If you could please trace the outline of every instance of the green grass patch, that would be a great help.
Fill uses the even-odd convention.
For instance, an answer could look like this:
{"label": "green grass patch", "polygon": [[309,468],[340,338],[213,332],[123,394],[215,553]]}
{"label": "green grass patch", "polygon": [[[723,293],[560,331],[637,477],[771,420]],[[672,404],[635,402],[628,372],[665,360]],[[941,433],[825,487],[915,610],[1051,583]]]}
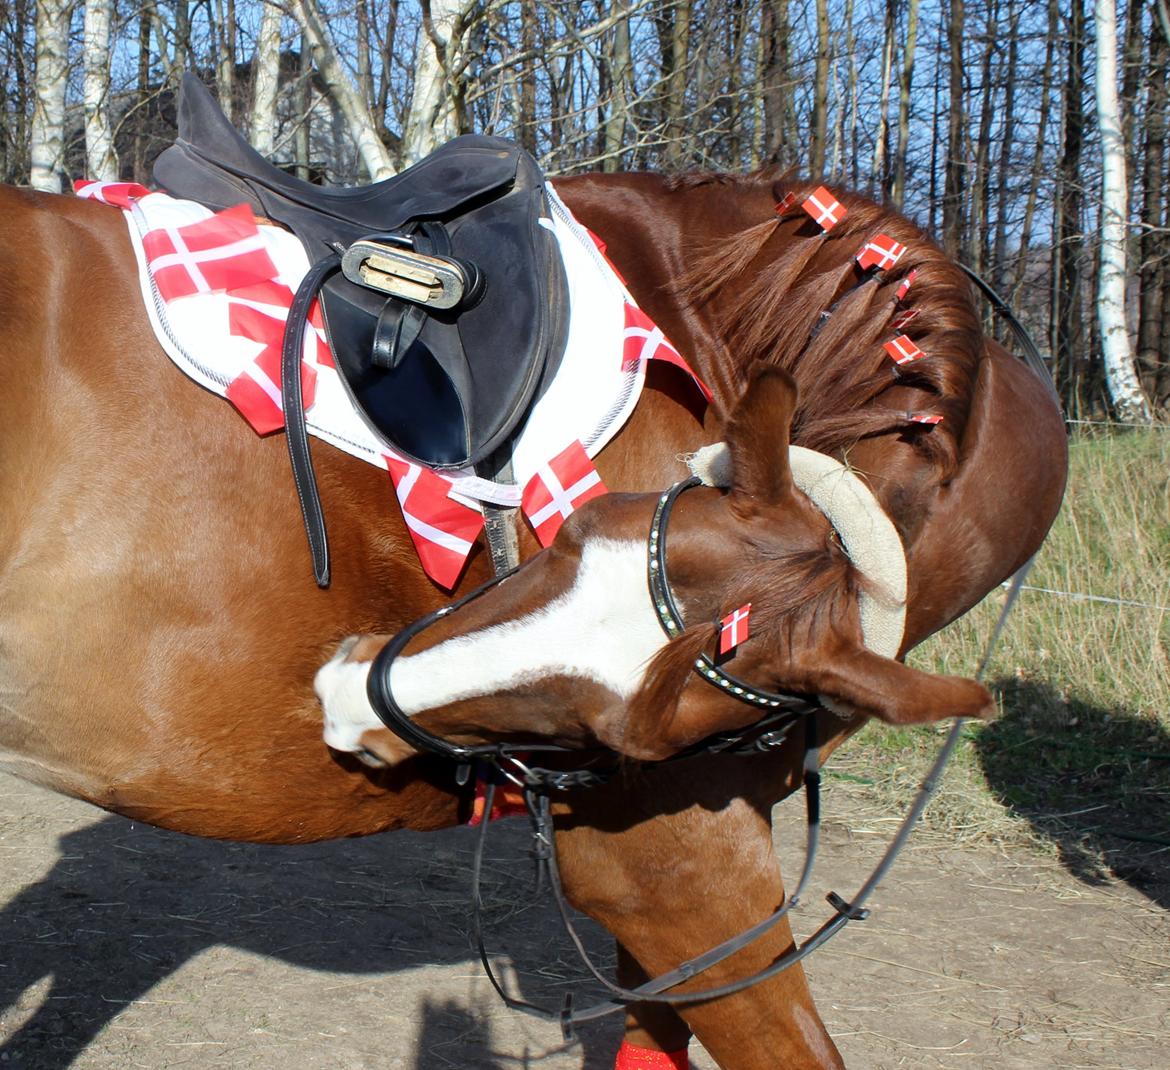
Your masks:
{"label": "green grass patch", "polygon": [[[1103,859],[1121,843],[1142,844],[1146,855],[1159,852],[1170,865],[1170,573],[1170,429],[1078,435],[1072,439],[1070,480],[1065,505],[1026,583],[1068,594],[1022,591],[986,674],[1003,714],[988,725],[969,725],[926,825],[949,836],[1048,843],[1086,872],[1102,870]],[[850,807],[903,809],[937,749],[945,725],[903,730],[871,723],[833,759],[832,767],[855,778],[871,778],[873,786],[847,781],[832,784],[833,792],[848,792]],[[931,671],[973,675],[1006,594],[998,590],[962,619],[912,652],[909,663]],[[1137,605],[1091,602],[1070,596],[1089,593]]]}

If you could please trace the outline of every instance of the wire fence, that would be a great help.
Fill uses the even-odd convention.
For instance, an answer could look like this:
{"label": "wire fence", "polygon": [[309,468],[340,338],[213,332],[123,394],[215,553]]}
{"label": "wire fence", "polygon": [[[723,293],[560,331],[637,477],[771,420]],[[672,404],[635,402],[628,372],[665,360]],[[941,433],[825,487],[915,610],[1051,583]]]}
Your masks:
{"label": "wire fence", "polygon": [[1170,422],[1162,421],[1157,421],[1150,423],[1116,421],[1112,420],[1088,420],[1067,418],[1065,421],[1068,426],[1084,426],[1114,428],[1131,428],[1149,430],[1170,430]]}
{"label": "wire fence", "polygon": [[[1065,591],[1057,589],[1028,585],[1021,585],[1020,590],[1041,593],[1068,598],[1072,600],[1141,608],[1161,612],[1170,612],[1170,606],[1165,606],[1133,600],[1115,598],[1086,593]],[[1012,585],[1010,580],[1000,584],[1001,589],[1007,589]]]}

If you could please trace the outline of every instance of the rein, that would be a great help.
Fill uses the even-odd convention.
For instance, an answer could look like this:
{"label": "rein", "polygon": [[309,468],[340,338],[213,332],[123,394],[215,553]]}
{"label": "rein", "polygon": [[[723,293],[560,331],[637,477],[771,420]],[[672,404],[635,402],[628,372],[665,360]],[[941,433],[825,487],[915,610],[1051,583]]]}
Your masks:
{"label": "rein", "polygon": [[[881,859],[850,901],[831,890],[825,898],[834,912],[810,936],[755,973],[721,985],[680,993],[669,992],[761,939],[800,903],[814,870],[819,843],[820,813],[820,773],[816,713],[824,707],[809,698],[770,692],[725,673],[707,654],[700,654],[692,668],[701,678],[735,699],[769,712],[744,730],[714,735],[662,761],[642,764],[650,768],[705,755],[766,753],[783,746],[796,723],[804,721],[803,783],[806,799],[807,833],[804,863],[795,891],[766,919],[632,990],[610,981],[590,957],[572,920],[558,865],[550,792],[604,785],[617,770],[617,761],[567,770],[542,768],[526,761],[530,754],[582,754],[579,749],[544,742],[461,745],[450,742],[416,724],[396,703],[390,683],[392,664],[413,638],[437,621],[510,578],[514,568],[480,586],[461,599],[422,618],[398,633],[373,661],[366,686],[371,705],[384,724],[415,749],[456,762],[456,783],[467,785],[474,761],[484,762],[498,774],[487,786],[484,817],[477,839],[472,869],[473,933],[482,964],[493,987],[507,1006],[560,1024],[566,1041],[572,1038],[574,1026],[624,1010],[629,1004],[643,1002],[678,1006],[733,995],[777,975],[811,954],[852,921],[864,921],[870,914],[864,905],[889,871],[939,785],[940,777],[962,735],[964,719],[956,720]],[[558,1011],[510,995],[494,972],[482,931],[482,870],[496,786],[505,779],[521,788],[532,827],[532,851],[539,888],[546,878],[565,929],[589,974],[608,991],[610,997],[577,1010],[570,992]],[[668,639],[681,634],[685,627],[668,580],[666,564],[667,525],[678,496],[703,482],[694,477],[675,484],[658,500],[648,538],[648,586],[656,614]],[[1023,343],[1028,362],[1047,383],[1051,379],[1034,342],[999,295],[970,269],[963,267]],[[974,677],[980,682],[1035,557],[1016,572]]]}
{"label": "rein", "polygon": [[[577,1010],[571,992],[557,1011],[510,995],[494,971],[484,942],[482,919],[482,869],[490,821],[481,823],[473,863],[473,930],[480,957],[491,984],[507,1006],[559,1023],[567,1040],[575,1026],[623,1010],[628,1004],[640,1002],[680,1005],[732,995],[776,975],[813,952],[848,923],[869,917],[864,905],[895,860],[937,786],[938,779],[959,738],[963,721],[957,721],[885,855],[851,901],[831,891],[827,899],[834,912],[810,937],[757,972],[725,984],[683,993],[669,991],[738,953],[770,931],[800,903],[811,878],[819,844],[820,808],[819,744],[815,713],[821,708],[808,698],[770,692],[725,673],[704,653],[692,667],[702,680],[735,698],[770,712],[741,732],[716,735],[650,767],[716,753],[746,754],[773,751],[785,743],[793,727],[802,720],[805,734],[803,772],[807,817],[807,835],[804,864],[796,889],[773,914],[736,935],[636,988],[625,988],[607,979],[590,957],[574,925],[559,873],[550,793],[605,784],[617,769],[616,763],[565,770],[540,768],[527,761],[528,754],[581,754],[579,750],[545,742],[520,742],[465,745],[448,741],[415,723],[396,702],[390,682],[391,666],[412,639],[436,622],[508,579],[509,572],[486,583],[463,598],[416,621],[395,636],[372,662],[367,688],[371,704],[383,723],[414,748],[456,762],[458,784],[468,783],[473,762],[484,762],[498,774],[486,788],[485,812],[490,814],[497,782],[506,779],[522,789],[531,824],[538,886],[547,880],[565,928],[587,970],[610,993],[608,998]],[[694,477],[674,485],[658,499],[647,542],[649,590],[663,631],[672,639],[685,629],[666,574],[667,526],[678,496],[702,482]],[[1018,573],[978,673],[981,677],[1027,568]]]}

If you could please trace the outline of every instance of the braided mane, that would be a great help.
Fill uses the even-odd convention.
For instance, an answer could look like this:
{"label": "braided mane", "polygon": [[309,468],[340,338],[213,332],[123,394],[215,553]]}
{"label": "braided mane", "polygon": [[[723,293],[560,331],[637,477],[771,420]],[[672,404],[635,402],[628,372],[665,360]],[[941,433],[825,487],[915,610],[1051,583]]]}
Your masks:
{"label": "braided mane", "polygon": [[[778,364],[794,376],[801,396],[793,424],[793,442],[837,455],[862,438],[899,430],[936,464],[944,481],[954,473],[985,340],[965,275],[921,229],[900,214],[857,195],[833,189],[848,215],[826,234],[798,205],[779,219],[770,207],[791,191],[802,201],[815,186],[769,172],[749,176],[683,175],[671,179],[671,189],[710,188],[713,195],[743,193],[759,199],[761,221],[713,247],[708,242],[691,256],[692,267],[674,286],[680,300],[704,311],[728,345],[742,381],[756,360]],[[854,257],[879,231],[908,247],[894,268],[864,275]],[[897,366],[882,346],[898,333],[905,333],[925,354],[925,358]],[[901,332],[890,326],[899,312],[912,309],[919,313]],[[942,423],[932,426],[912,422],[909,412],[941,415]],[[899,304],[895,291],[912,270],[917,272],[906,298]],[[735,398],[718,398],[725,407],[734,405]]]}

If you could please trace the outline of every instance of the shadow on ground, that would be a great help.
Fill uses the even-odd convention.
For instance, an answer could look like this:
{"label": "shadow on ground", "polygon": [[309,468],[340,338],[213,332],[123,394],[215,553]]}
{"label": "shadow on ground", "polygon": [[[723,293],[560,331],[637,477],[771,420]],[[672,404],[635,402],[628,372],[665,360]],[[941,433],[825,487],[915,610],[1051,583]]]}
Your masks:
{"label": "shadow on ground", "polygon": [[1038,833],[1054,842],[1067,869],[1088,883],[1101,883],[1111,878],[1122,879],[1163,907],[1170,910],[1170,735],[1158,718],[1123,709],[1102,709],[1068,698],[1046,684],[1006,678],[992,685],[1003,701],[1004,715],[979,733],[976,748],[989,785],[1000,801],[1030,821]]}
{"label": "shadow on ground", "polygon": [[[266,847],[199,840],[109,817],[60,838],[60,859],[43,879],[26,887],[0,910],[0,1015],[30,986],[51,977],[49,993],[28,1021],[0,1046],[0,1059],[7,1064],[51,1070],[68,1068],[118,1012],[198,953],[222,944],[319,972],[388,976],[410,967],[459,962],[480,969],[468,938],[472,831],[463,829],[425,835],[405,833],[302,847]],[[567,957],[552,905],[531,905],[527,823],[513,819],[495,826],[485,883],[492,946],[528,968],[518,975],[521,996],[558,1008],[563,997],[559,974],[580,976]],[[529,1055],[492,1056],[487,1025],[472,1009],[441,999],[421,1004],[414,1060],[419,1070],[445,1064],[495,1070],[529,1064]],[[611,1066],[620,1023],[582,1034],[582,1067]],[[612,962],[612,943],[598,928],[588,928],[589,951]],[[373,978],[392,992],[394,976]]]}

